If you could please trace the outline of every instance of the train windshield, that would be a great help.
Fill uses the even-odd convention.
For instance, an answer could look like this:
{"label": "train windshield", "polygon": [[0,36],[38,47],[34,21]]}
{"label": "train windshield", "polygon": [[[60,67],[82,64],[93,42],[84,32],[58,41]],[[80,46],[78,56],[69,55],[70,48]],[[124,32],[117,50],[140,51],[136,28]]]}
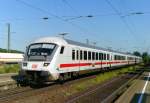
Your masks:
{"label": "train windshield", "polygon": [[48,44],[44,43],[37,43],[39,44],[34,44],[30,45],[28,51],[28,55],[33,56],[50,56],[52,53],[56,45],[54,44],[50,44],[46,43]]}

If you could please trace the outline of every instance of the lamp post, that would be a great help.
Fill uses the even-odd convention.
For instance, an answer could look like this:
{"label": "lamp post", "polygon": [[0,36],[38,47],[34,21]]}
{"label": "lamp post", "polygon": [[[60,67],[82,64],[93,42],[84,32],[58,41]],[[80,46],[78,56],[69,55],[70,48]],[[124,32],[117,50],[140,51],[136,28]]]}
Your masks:
{"label": "lamp post", "polygon": [[10,52],[11,48],[10,49],[11,45],[11,34],[13,33],[17,33],[15,32],[11,32],[11,31],[10,27],[11,29],[10,23],[7,23],[7,52]]}
{"label": "lamp post", "polygon": [[7,23],[7,29],[8,27],[7,32],[8,30],[7,35],[8,33],[7,38],[7,52],[10,52],[10,23]]}

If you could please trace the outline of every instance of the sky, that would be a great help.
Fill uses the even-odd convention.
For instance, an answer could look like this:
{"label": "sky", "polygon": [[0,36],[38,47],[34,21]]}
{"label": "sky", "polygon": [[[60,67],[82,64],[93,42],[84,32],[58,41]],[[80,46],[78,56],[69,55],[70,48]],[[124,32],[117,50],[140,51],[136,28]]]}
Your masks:
{"label": "sky", "polygon": [[[69,33],[65,38],[85,43],[88,38],[91,45],[94,42],[96,42],[96,46],[107,48],[111,48],[115,50],[126,52],[140,51],[141,52],[150,52],[150,19],[149,21],[150,13],[150,0],[1,0],[0,7],[0,48],[7,48],[7,24],[10,23],[11,27],[11,49],[15,49],[25,51],[26,46],[32,41],[42,37],[53,36],[57,36],[61,33]],[[49,19],[42,19],[47,18]]]}

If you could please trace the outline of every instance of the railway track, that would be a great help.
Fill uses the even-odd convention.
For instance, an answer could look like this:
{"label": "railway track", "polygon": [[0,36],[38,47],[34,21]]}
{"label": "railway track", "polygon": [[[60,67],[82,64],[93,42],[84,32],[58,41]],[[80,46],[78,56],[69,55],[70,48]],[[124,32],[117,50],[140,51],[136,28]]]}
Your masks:
{"label": "railway track", "polygon": [[121,86],[115,91],[101,102],[104,103],[111,103],[118,99],[128,88],[132,85],[134,80],[136,79],[140,79],[142,77],[142,73],[145,71],[142,71],[140,72],[134,76],[129,80]]}
{"label": "railway track", "polygon": [[[3,92],[0,93],[0,102],[7,103],[11,103],[12,100],[16,100],[24,98],[35,95],[36,94],[42,94],[44,92],[53,90],[57,90],[59,88],[66,87],[74,83],[90,79],[90,78],[94,78],[98,73],[93,74],[89,73],[91,74],[81,75],[79,78],[75,79],[67,80],[67,82],[66,82],[62,85],[56,83],[52,83],[50,84],[37,87],[21,87],[11,90],[10,90]],[[73,103],[74,102],[78,99],[81,97],[79,97],[75,99],[73,98],[69,99],[72,101],[70,102],[68,100],[68,103]],[[89,91],[88,95],[89,94],[90,94],[96,91],[94,91],[93,89],[93,91]],[[115,78],[114,82],[116,80],[118,80],[121,78]],[[130,78],[129,76],[128,78]],[[112,81],[113,83],[113,80]],[[110,83],[111,85],[111,82]]]}
{"label": "railway track", "polygon": [[17,81],[16,83],[17,75],[19,74],[15,73],[8,73],[4,74],[0,74],[0,92],[6,90],[14,88],[18,87],[17,86]]}
{"label": "railway track", "polygon": [[0,102],[4,102],[8,100],[8,97],[9,99],[14,97],[17,96],[18,96],[24,92],[26,92],[32,90],[30,87],[20,87],[18,88],[17,88],[5,91],[6,92],[1,92],[0,95]]}
{"label": "railway track", "polygon": [[[53,89],[56,89],[62,86],[62,85],[61,85],[57,83],[51,83],[49,84],[43,85],[36,87],[38,86],[29,87],[31,86],[24,87],[20,87],[13,89],[2,92],[0,92],[0,103],[3,102],[3,103],[7,102],[6,103],[10,101],[18,98],[18,99],[23,97],[23,98],[27,96],[33,95],[39,93],[43,93],[45,91],[49,91]],[[64,86],[70,85],[75,82],[83,81],[90,78],[94,78],[95,76],[96,75],[100,73],[94,73],[94,76],[93,73],[88,73],[90,74],[85,74],[80,76],[80,77],[72,79],[70,79],[66,80],[64,84],[63,85]]]}
{"label": "railway track", "polygon": [[[93,103],[91,102],[96,103],[101,103],[99,102],[106,103],[111,103],[117,98],[132,84],[133,80],[138,79],[136,78],[140,78],[140,77],[143,72],[143,70],[141,70],[132,74],[136,74],[135,75],[129,74],[128,76],[128,74],[122,77],[117,78],[113,79],[108,82],[107,82],[102,85],[98,86],[93,89],[91,89],[87,91],[70,98],[67,101],[67,103]],[[117,86],[118,85],[120,86]]]}
{"label": "railway track", "polygon": [[53,86],[55,85],[51,86],[49,85],[48,87],[34,88],[28,87],[30,86],[26,87],[21,87],[17,88],[14,90],[10,90],[3,92],[5,93],[0,93],[0,103],[2,102],[5,103],[10,102],[12,100],[20,98],[23,98],[27,96],[33,95],[37,93],[43,93],[41,92],[49,90],[52,89],[56,88],[54,87],[59,85],[57,85]]}

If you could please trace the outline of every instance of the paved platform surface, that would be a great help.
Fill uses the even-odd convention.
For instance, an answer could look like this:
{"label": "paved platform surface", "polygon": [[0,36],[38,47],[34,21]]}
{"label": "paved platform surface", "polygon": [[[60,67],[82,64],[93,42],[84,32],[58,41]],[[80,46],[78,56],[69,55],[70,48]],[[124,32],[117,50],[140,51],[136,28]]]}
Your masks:
{"label": "paved platform surface", "polygon": [[149,71],[143,73],[141,78],[136,80],[128,89],[125,93],[118,98],[119,99],[114,102],[117,103],[150,103],[150,70],[147,70]]}

